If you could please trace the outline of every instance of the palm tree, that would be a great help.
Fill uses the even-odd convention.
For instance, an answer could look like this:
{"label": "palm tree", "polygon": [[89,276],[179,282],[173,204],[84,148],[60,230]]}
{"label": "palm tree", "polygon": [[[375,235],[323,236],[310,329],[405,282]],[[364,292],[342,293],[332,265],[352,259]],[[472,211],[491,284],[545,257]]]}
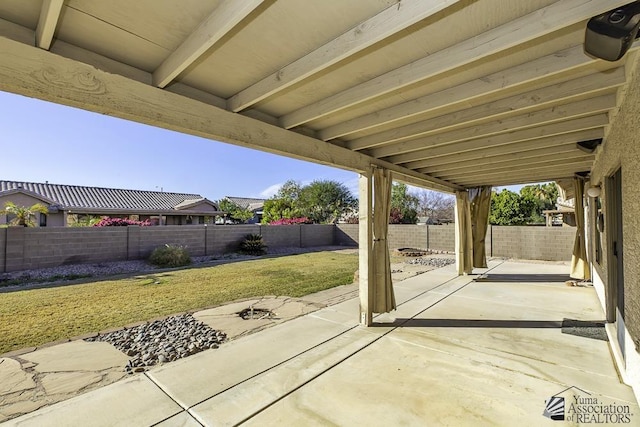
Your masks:
{"label": "palm tree", "polygon": [[12,202],[6,202],[4,209],[0,211],[0,214],[14,215],[14,217],[9,224],[13,225],[31,227],[35,226],[34,220],[36,213],[44,214],[48,214],[48,208],[44,205],[40,203],[37,203],[29,207],[19,206]]}

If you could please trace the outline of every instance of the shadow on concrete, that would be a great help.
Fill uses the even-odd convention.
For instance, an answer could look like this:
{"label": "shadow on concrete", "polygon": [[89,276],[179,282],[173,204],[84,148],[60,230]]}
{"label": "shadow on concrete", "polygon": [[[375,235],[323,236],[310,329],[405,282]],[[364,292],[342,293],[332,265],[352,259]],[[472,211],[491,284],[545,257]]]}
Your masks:
{"label": "shadow on concrete", "polygon": [[603,340],[607,340],[604,328],[605,321],[585,321],[565,318],[561,321],[541,320],[504,320],[482,319],[428,319],[398,318],[391,322],[384,322],[374,323],[372,327],[387,327],[391,326],[396,327],[453,328],[511,328],[534,329],[562,329],[563,333]]}
{"label": "shadow on concrete", "polygon": [[485,274],[473,279],[477,282],[510,283],[533,283],[560,282],[564,282],[570,280],[572,280],[569,275],[559,274]]}
{"label": "shadow on concrete", "polygon": [[399,318],[391,323],[376,323],[372,326],[381,327],[387,327],[391,326],[400,327],[431,327],[436,328],[443,327],[466,328],[528,328],[532,329],[539,328],[562,328],[563,321],[527,320],[502,320],[480,319],[405,319]]}

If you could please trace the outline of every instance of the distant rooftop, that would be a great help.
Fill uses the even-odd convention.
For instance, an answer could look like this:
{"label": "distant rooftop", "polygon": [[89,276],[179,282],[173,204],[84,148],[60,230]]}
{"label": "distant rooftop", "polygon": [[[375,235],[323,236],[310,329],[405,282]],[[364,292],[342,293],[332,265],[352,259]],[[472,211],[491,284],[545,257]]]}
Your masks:
{"label": "distant rooftop", "polygon": [[267,199],[238,197],[226,196],[226,198],[230,200],[241,208],[250,210],[252,211],[258,209],[262,209],[266,200]]}
{"label": "distant rooftop", "polygon": [[77,209],[81,210],[92,209],[109,209],[151,211],[173,210],[207,200],[200,195],[194,194],[122,189],[53,184],[12,181],[0,181],[0,196],[6,191],[24,190],[41,196],[52,201],[61,208],[69,210]]}

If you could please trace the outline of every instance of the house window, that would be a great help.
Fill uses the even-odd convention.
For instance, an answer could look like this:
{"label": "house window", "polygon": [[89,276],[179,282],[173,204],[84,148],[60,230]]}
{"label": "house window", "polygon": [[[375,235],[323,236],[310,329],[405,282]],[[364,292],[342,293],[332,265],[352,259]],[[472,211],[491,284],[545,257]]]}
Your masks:
{"label": "house window", "polygon": [[39,226],[42,227],[46,227],[47,225],[47,216],[48,215],[40,213],[42,214],[39,214]]}
{"label": "house window", "polygon": [[192,216],[187,216],[186,219],[186,224],[189,225],[193,224],[193,220]]}

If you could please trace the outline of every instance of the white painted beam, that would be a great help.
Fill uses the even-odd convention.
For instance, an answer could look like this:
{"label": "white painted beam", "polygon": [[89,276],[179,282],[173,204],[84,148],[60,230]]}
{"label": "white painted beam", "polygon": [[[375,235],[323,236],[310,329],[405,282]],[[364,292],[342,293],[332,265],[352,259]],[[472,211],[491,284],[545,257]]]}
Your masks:
{"label": "white painted beam", "polygon": [[615,92],[610,94],[557,106],[534,112],[528,113],[481,125],[468,127],[427,137],[382,146],[366,151],[374,157],[380,158],[402,154],[450,144],[461,141],[508,132],[526,128],[537,127],[577,117],[592,115],[610,110],[616,106],[617,98]]}
{"label": "white painted beam", "polygon": [[366,170],[373,164],[390,170],[407,181],[429,188],[450,192],[460,187],[396,165],[287,130],[174,93],[159,90],[152,86],[118,75],[102,71],[90,65],[56,55],[19,42],[0,37],[0,57],[13,59],[9,61],[0,61],[0,90],[62,104],[214,140],[359,172]]}
{"label": "white painted beam", "polygon": [[537,175],[519,176],[514,176],[512,175],[504,179],[498,179],[486,180],[486,179],[474,181],[470,181],[462,185],[469,188],[487,185],[495,186],[500,186],[535,183],[540,182],[555,181],[555,180],[571,178],[575,176],[575,172],[569,171],[557,171]]}
{"label": "white painted beam", "polygon": [[494,146],[505,145],[528,140],[541,138],[549,136],[575,132],[589,129],[602,128],[609,123],[607,112],[576,119],[572,119],[543,126],[509,132],[488,137],[479,138],[452,144],[435,147],[389,157],[385,160],[396,164],[407,163],[439,156],[451,155],[468,151],[483,149]]}
{"label": "white painted beam", "polygon": [[624,66],[607,72],[590,74],[584,77],[555,84],[518,94],[437,117],[349,141],[345,146],[350,149],[360,150],[390,143],[394,143],[464,127],[474,124],[501,119],[559,104],[565,104],[582,99],[611,93],[617,87],[626,82]]}
{"label": "white painted beam", "polygon": [[319,131],[319,137],[324,140],[330,140],[357,132],[391,124],[397,121],[404,120],[417,115],[432,114],[436,116],[438,112],[448,107],[459,105],[463,108],[468,103],[500,91],[520,86],[526,86],[539,79],[545,79],[570,70],[577,74],[582,73],[592,68],[597,61],[600,67],[610,65],[616,67],[624,63],[625,58],[615,63],[608,63],[594,59],[584,54],[583,46],[579,45],[550,55],[535,59],[529,62],[476,79],[453,87],[368,114],[331,126]]}
{"label": "white painted beam", "polygon": [[35,43],[37,47],[47,50],[50,48],[62,9],[65,0],[43,0],[41,11],[38,22],[35,35]]}
{"label": "white painted beam", "polygon": [[402,0],[336,38],[235,95],[228,100],[228,109],[237,112],[247,108],[258,102],[359,52],[392,35],[397,33],[418,22],[429,17],[458,2],[460,0]]}
{"label": "white painted beam", "polygon": [[434,157],[405,164],[405,167],[420,171],[424,168],[439,167],[454,167],[458,164],[464,164],[464,162],[487,161],[491,161],[494,157],[502,155],[517,156],[521,153],[524,157],[530,152],[545,151],[557,147],[575,147],[576,142],[600,138],[604,138],[604,128],[599,128],[591,129],[570,133],[564,133],[541,138],[531,139],[527,139],[523,141],[516,141],[512,143],[494,146],[485,146],[479,141],[476,149],[469,151]]}
{"label": "white painted beam", "polygon": [[588,19],[596,15],[626,4],[629,0],[563,0],[555,3],[450,47],[437,52],[418,60],[295,111],[281,117],[281,125],[288,129],[362,103],[372,99],[403,88],[428,78],[454,69],[559,30],[568,26]]}
{"label": "white painted beam", "polygon": [[531,171],[545,170],[551,168],[562,169],[568,167],[587,165],[591,165],[595,159],[595,155],[584,155],[573,157],[556,157],[555,160],[543,159],[542,161],[529,159],[511,162],[504,165],[497,165],[483,166],[462,171],[449,172],[438,174],[439,178],[450,180],[455,182],[479,177],[513,173],[525,173]]}
{"label": "white painted beam", "polygon": [[593,165],[593,161],[587,161],[583,162],[567,163],[562,166],[539,167],[537,168],[488,173],[465,177],[461,177],[454,181],[468,187],[470,183],[477,182],[491,182],[491,180],[517,180],[526,178],[537,179],[544,177],[566,176],[568,174],[573,174],[580,171],[590,170],[591,166]]}
{"label": "white painted beam", "polygon": [[179,47],[166,58],[153,74],[153,84],[162,88],[166,86],[190,65],[227,34],[258,7],[262,4],[264,0],[224,0],[188,37]]}
{"label": "white painted beam", "polygon": [[519,151],[515,153],[505,154],[489,157],[434,166],[427,168],[418,169],[419,172],[435,176],[456,173],[463,173],[487,167],[501,167],[507,165],[528,165],[536,163],[543,163],[556,160],[560,158],[566,159],[585,156],[585,152],[578,149],[575,143],[571,142],[544,149],[537,148],[526,151]]}

